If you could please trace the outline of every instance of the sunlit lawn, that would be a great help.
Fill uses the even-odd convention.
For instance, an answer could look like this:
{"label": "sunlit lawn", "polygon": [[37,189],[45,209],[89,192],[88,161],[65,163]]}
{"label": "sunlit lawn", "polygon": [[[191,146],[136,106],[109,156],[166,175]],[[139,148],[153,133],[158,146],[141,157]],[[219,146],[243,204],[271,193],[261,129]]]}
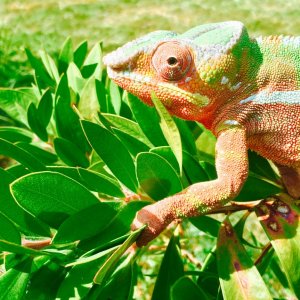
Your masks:
{"label": "sunlit lawn", "polygon": [[49,0],[25,0],[21,1],[7,0],[1,0],[0,7],[0,68],[2,75],[0,79],[0,86],[10,83],[14,85],[14,78],[20,74],[25,74],[28,70],[24,65],[25,57],[23,49],[28,47],[35,51],[43,47],[54,54],[67,36],[72,36],[76,45],[86,38],[91,44],[102,39],[104,43],[104,51],[109,51],[127,41],[153,30],[164,29],[182,32],[187,29],[202,23],[236,19],[244,22],[252,35],[269,34],[299,34],[300,22],[299,16],[300,12],[299,2],[295,0],[290,1],[282,0],[277,1],[245,0],[226,1],[216,0],[205,1],[197,0],[186,1],[172,0],[162,1],[156,0],[152,1],[144,0],[140,1],[134,0],[63,0],[59,1]]}

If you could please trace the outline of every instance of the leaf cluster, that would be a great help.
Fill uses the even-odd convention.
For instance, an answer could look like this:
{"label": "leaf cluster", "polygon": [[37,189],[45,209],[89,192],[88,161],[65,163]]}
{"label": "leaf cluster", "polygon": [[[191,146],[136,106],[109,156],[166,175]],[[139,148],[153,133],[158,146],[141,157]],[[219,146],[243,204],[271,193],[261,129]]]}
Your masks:
{"label": "leaf cluster", "polygon": [[0,177],[0,240],[1,262],[3,273],[0,277],[0,294],[3,299],[142,299],[141,291],[150,289],[146,278],[155,277],[152,299],[267,299],[300,295],[299,273],[294,271],[300,260],[299,244],[300,237],[298,208],[285,197],[273,197],[282,191],[278,176],[269,162],[249,151],[250,175],[235,203],[211,214],[187,220],[177,226],[173,225],[146,249],[135,249],[132,245],[141,231],[130,232],[130,225],[137,211],[148,204],[179,192],[191,184],[216,178],[213,154],[206,145],[214,143],[214,138],[202,125],[171,117],[163,105],[153,96],[154,107],[148,107],[135,97],[123,91],[108,79],[102,65],[102,48],[100,42],[89,50],[87,41],[74,48],[71,39],[66,39],[58,57],[53,58],[44,50],[35,55],[27,48],[26,53],[34,73],[34,81],[31,87],[0,89],[0,156],[10,158],[9,162],[1,160]]}

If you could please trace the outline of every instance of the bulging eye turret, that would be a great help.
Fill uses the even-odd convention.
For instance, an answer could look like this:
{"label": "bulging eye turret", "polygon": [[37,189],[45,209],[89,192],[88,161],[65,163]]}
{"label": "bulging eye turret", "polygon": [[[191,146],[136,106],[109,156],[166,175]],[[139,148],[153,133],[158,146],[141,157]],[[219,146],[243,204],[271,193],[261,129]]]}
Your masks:
{"label": "bulging eye turret", "polygon": [[155,50],[152,57],[152,64],[159,76],[168,81],[177,81],[181,80],[190,69],[192,64],[192,56],[187,46],[175,41],[168,41],[170,42],[165,42],[159,45]]}

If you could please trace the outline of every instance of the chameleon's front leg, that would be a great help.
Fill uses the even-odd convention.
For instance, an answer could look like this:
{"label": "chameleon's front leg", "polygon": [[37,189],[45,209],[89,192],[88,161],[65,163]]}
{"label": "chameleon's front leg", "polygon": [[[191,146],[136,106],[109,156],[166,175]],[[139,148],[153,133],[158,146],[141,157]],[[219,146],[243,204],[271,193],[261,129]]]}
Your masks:
{"label": "chameleon's front leg", "polygon": [[212,181],[193,184],[182,192],[145,207],[137,213],[132,225],[132,229],[136,229],[140,227],[144,224],[148,225],[139,238],[137,242],[138,247],[145,245],[150,241],[157,236],[174,220],[180,218],[197,216],[206,213],[215,208],[222,206],[235,197],[239,192],[248,175],[248,166],[246,133],[242,127],[232,127],[222,131],[219,135],[216,146],[216,167],[218,178]]}

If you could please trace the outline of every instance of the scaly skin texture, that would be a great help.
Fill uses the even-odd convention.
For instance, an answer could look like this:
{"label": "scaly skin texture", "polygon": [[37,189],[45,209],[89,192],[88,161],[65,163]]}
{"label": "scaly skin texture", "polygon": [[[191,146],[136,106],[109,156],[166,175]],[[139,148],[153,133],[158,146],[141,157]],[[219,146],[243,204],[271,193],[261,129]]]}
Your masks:
{"label": "scaly skin texture", "polygon": [[180,193],[143,208],[137,215],[133,223],[133,228],[137,228],[144,224],[148,224],[138,241],[139,246],[146,244],[155,237],[171,222],[177,218],[197,216],[223,205],[238,195],[248,175],[248,166],[247,149],[251,149],[274,162],[278,167],[288,192],[294,197],[300,197],[300,153],[299,149],[300,135],[300,37],[273,36],[264,38],[251,39],[242,23],[233,21],[229,22],[200,25],[180,35],[169,31],[156,31],[127,44],[103,58],[108,70],[108,74],[118,85],[136,95],[147,104],[152,105],[151,96],[153,91],[170,113],[184,119],[201,122],[217,136],[216,152],[216,166],[218,178],[212,181],[194,184]]}

